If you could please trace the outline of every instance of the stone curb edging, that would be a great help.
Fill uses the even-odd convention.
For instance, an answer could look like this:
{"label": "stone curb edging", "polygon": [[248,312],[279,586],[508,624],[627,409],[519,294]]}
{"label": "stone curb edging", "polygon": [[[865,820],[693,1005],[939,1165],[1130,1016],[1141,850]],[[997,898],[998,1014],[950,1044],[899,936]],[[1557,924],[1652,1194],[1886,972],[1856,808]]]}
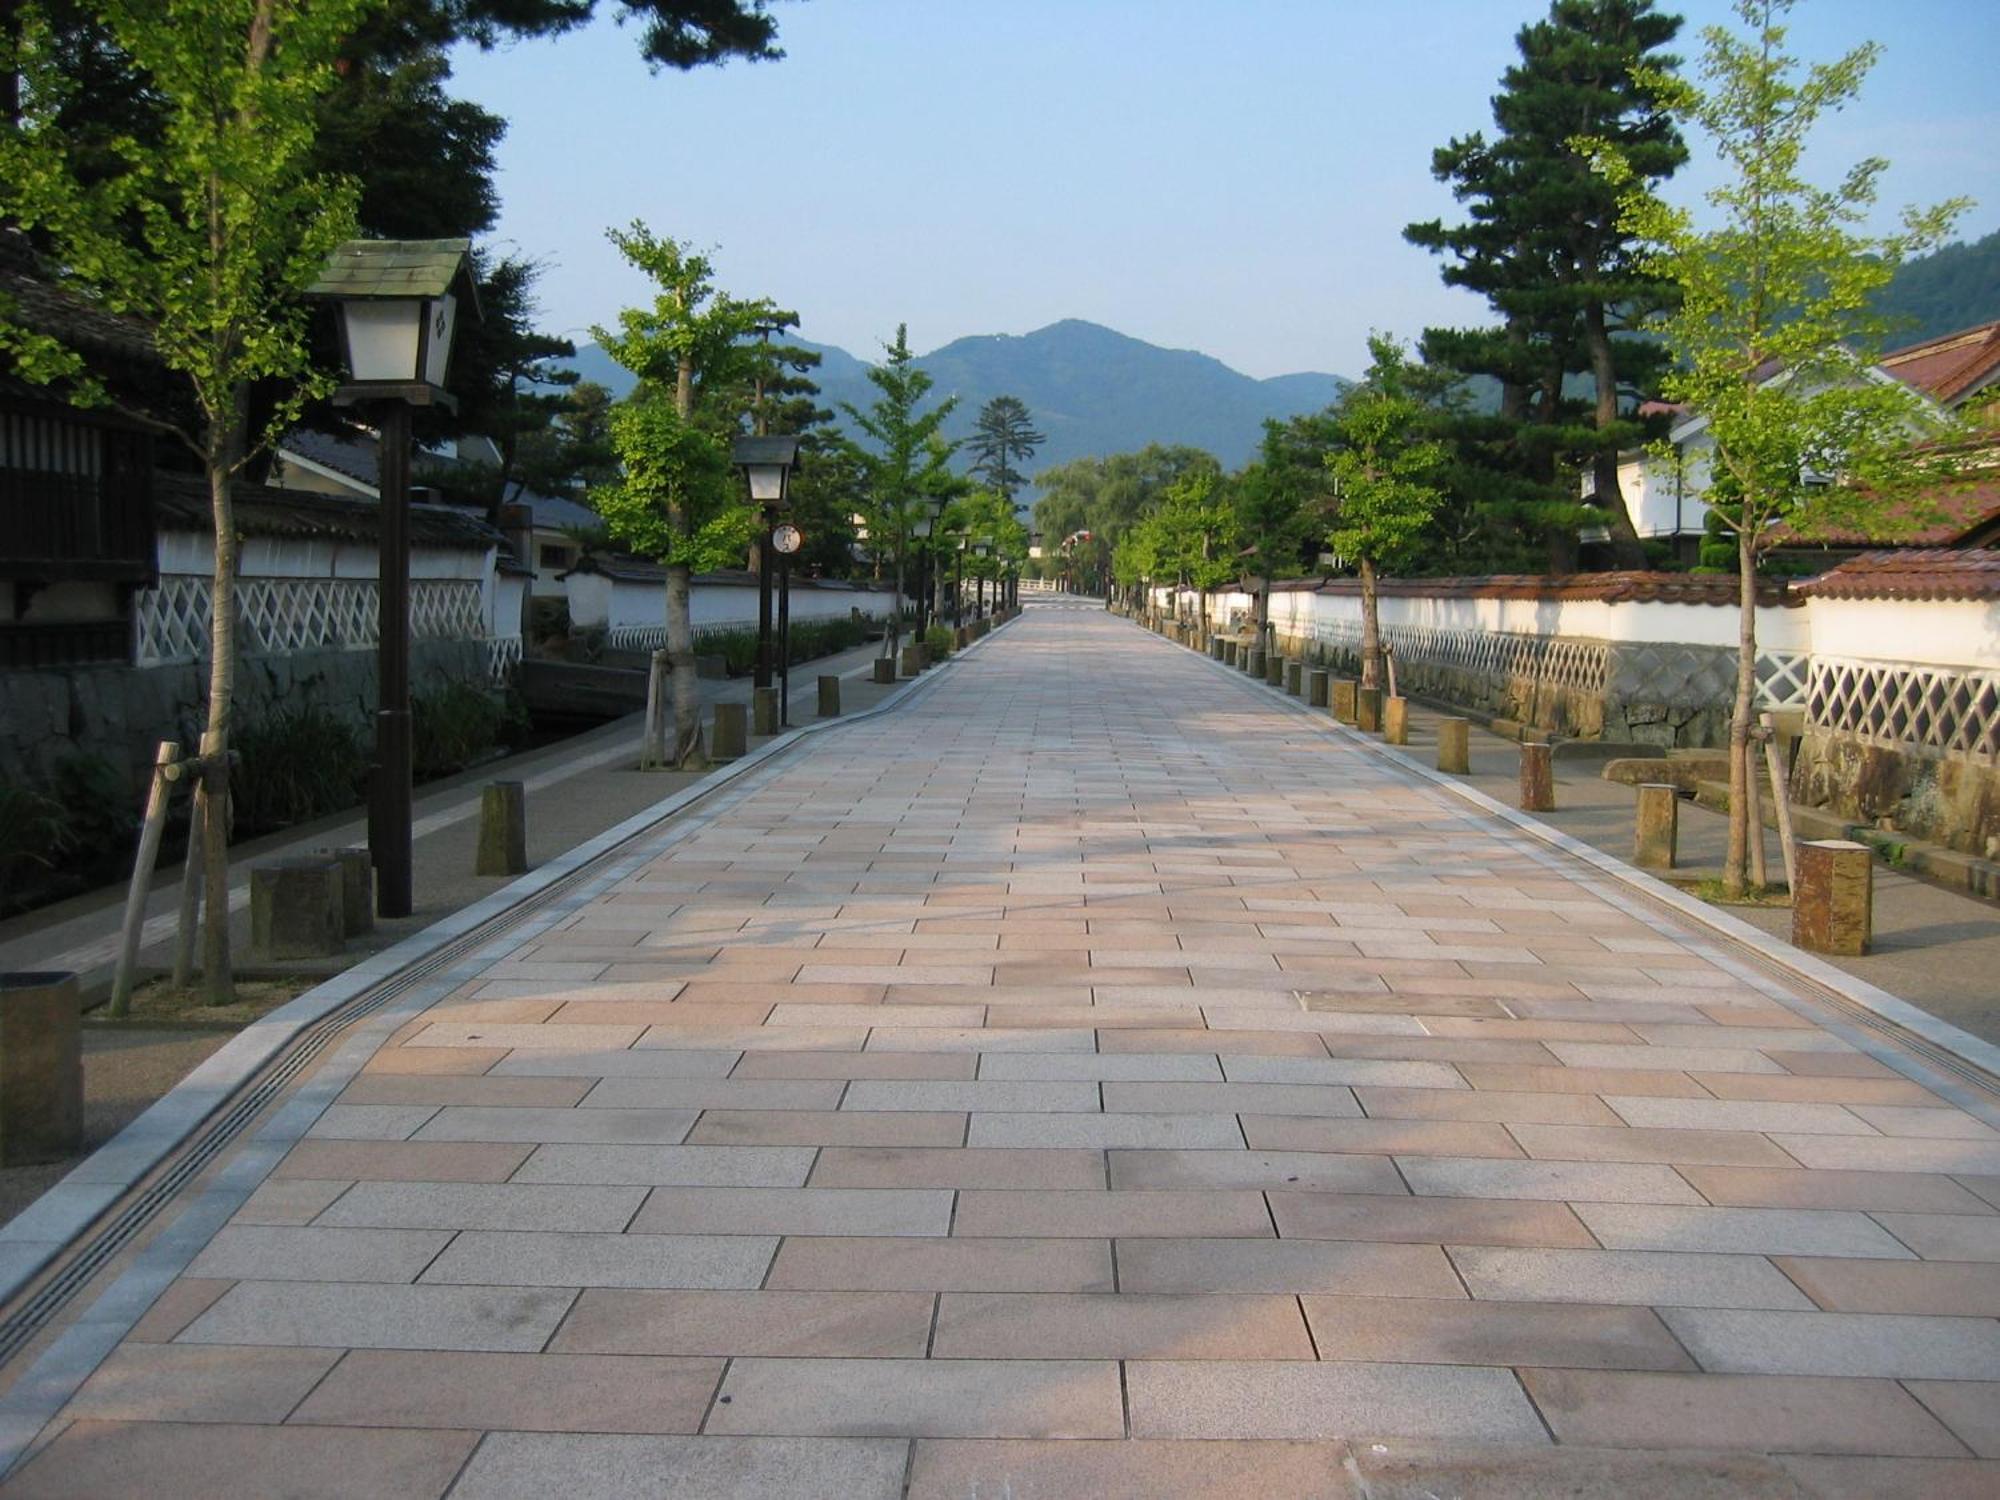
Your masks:
{"label": "stone curb edging", "polygon": [[[96,1220],[181,1145],[304,1030],[391,977],[580,870],[618,846],[757,769],[811,735],[887,713],[928,692],[937,679],[928,675],[902,681],[869,708],[791,729],[487,895],[373,955],[251,1023],[0,1230],[0,1305],[11,1301]],[[1003,631],[1010,620],[938,665],[945,669]]]}
{"label": "stone curb edging", "polygon": [[[1190,656],[1241,686],[1251,688],[1303,714],[1324,732],[1360,745],[1418,779],[1440,787],[1540,841],[1581,861],[1694,923],[1731,940],[1767,962],[1835,994],[1894,1029],[1908,1033],[1994,1079],[2000,1079],[2000,1048],[1812,955],[1798,949],[1647,874],[1484,793],[1332,719],[1283,693],[1190,650]],[[1966,1096],[1953,1101],[1991,1123],[2000,1125],[2000,1107]],[[1878,1045],[1862,1048],[1882,1061],[1902,1056]],[[1905,1059],[1897,1071],[1909,1071]]]}

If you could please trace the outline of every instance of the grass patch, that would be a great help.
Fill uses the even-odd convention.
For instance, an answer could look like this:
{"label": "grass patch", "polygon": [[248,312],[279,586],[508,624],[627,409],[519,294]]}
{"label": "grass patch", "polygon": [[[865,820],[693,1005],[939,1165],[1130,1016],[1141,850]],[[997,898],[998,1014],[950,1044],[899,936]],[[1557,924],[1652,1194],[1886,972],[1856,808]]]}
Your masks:
{"label": "grass patch", "polygon": [[135,988],[128,1018],[113,1021],[104,1007],[86,1014],[85,1023],[113,1027],[124,1025],[226,1029],[241,1029],[323,981],[324,977],[296,976],[267,980],[238,980],[235,985],[235,1003],[211,1007],[199,983],[186,989],[175,988],[169,978],[156,978]]}
{"label": "grass patch", "polygon": [[1707,877],[1694,880],[1672,882],[1679,888],[1708,903],[1723,906],[1788,907],[1792,904],[1789,888],[1781,884],[1762,886],[1748,884],[1740,895],[1727,895],[1720,877]]}

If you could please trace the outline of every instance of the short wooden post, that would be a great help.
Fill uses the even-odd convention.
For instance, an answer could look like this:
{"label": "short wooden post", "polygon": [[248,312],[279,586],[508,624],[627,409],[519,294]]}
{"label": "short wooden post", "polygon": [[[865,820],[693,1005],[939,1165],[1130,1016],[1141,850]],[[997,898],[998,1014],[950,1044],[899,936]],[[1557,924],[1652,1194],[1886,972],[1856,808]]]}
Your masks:
{"label": "short wooden post", "polygon": [[1408,700],[1400,696],[1391,696],[1383,701],[1383,735],[1386,743],[1399,746],[1408,744]]}
{"label": "short wooden post", "polygon": [[753,732],[760,736],[776,735],[779,731],[779,703],[778,690],[774,687],[753,688]]}
{"label": "short wooden post", "polygon": [[1342,678],[1332,681],[1330,689],[1330,708],[1333,717],[1342,724],[1353,726],[1357,721],[1357,700],[1358,684],[1355,680]]}
{"label": "short wooden post", "polygon": [[1519,790],[1518,804],[1521,810],[1533,812],[1554,811],[1556,805],[1554,787],[1551,746],[1546,743],[1524,742],[1520,747]]}
{"label": "short wooden post", "polygon": [[1376,733],[1380,731],[1382,719],[1382,689],[1371,687],[1358,687],[1355,696],[1355,726],[1363,732]]}
{"label": "short wooden post", "polygon": [[1797,884],[1793,891],[1792,941],[1796,946],[1812,951],[1848,956],[1865,955],[1872,941],[1872,856],[1866,845],[1846,840],[1802,841],[1797,847]]}
{"label": "short wooden post", "polygon": [[1450,774],[1469,775],[1469,720],[1461,717],[1445,717],[1438,720],[1436,769]]}
{"label": "short wooden post", "polygon": [[732,761],[742,757],[747,751],[747,715],[745,706],[738,703],[717,703],[713,711],[711,759],[718,761]]}
{"label": "short wooden post", "polygon": [[912,644],[902,648],[899,675],[905,678],[916,678],[923,669],[922,650],[921,646]]}
{"label": "short wooden post", "polygon": [[318,958],[341,952],[344,923],[339,865],[327,856],[300,856],[273,860],[251,867],[251,924],[253,949],[271,959]]}
{"label": "short wooden post", "polygon": [[62,972],[0,972],[0,1167],[58,1160],[76,1154],[83,1144],[83,1086],[80,1039],[81,1006],[76,975]]}
{"label": "short wooden post", "polygon": [[817,677],[818,697],[818,718],[838,717],[841,713],[841,679],[838,675],[822,674]]}
{"label": "short wooden post", "polygon": [[1679,798],[1678,788],[1672,784],[1640,784],[1637,789],[1633,863],[1641,868],[1667,870],[1675,867],[1677,852],[1677,821]]}
{"label": "short wooden post", "polygon": [[1304,664],[1299,661],[1288,661],[1285,666],[1285,691],[1291,696],[1297,697],[1302,696]]}
{"label": "short wooden post", "polygon": [[1327,670],[1314,669],[1309,672],[1307,678],[1307,701],[1309,706],[1326,707],[1329,703],[1331,675]]}
{"label": "short wooden post", "polygon": [[488,784],[482,791],[481,816],[475,873],[481,876],[512,876],[526,873],[527,867],[525,828],[525,784],[517,781],[497,781]]}
{"label": "short wooden post", "polygon": [[1219,661],[1224,659],[1224,648],[1226,643],[1218,638],[1211,637],[1208,643],[1208,653],[1211,658]]}
{"label": "short wooden post", "polygon": [[125,910],[110,1002],[110,1015],[121,1018],[128,1013],[144,923],[144,913],[166,820],[171,784],[166,770],[178,760],[178,743],[162,741],[158,746]]}
{"label": "short wooden post", "polygon": [[1247,672],[1254,678],[1262,680],[1267,675],[1269,658],[1266,649],[1260,646],[1252,646],[1247,653]]}
{"label": "short wooden post", "polygon": [[1282,687],[1286,662],[1282,654],[1276,651],[1267,652],[1265,660],[1265,680],[1268,685]]}
{"label": "short wooden post", "polygon": [[872,665],[872,683],[880,685],[894,684],[896,678],[896,665],[893,658],[885,656],[873,658]]}
{"label": "short wooden post", "polygon": [[1221,658],[1226,665],[1233,668],[1237,665],[1238,643],[1232,639],[1224,639],[1220,641],[1221,651]]}
{"label": "short wooden post", "polygon": [[352,937],[372,930],[374,922],[373,868],[368,848],[358,846],[317,850],[318,854],[334,859],[341,872],[344,936]]}

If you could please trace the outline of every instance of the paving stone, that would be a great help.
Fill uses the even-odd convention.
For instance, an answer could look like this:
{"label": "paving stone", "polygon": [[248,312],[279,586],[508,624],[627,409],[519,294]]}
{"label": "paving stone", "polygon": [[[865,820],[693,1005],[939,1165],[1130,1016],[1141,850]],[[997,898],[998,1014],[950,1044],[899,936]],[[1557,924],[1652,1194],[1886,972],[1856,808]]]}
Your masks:
{"label": "paving stone", "polygon": [[993,1053],[979,1059],[980,1080],[1052,1081],[1065,1080],[1173,1082],[1221,1081],[1223,1074],[1215,1056],[1135,1053],[1043,1054]]}
{"label": "paving stone", "polygon": [[1118,1364],[1108,1361],[999,1360],[783,1359],[758,1357],[733,1360],[706,1429],[712,1433],[843,1436],[887,1435],[1076,1438],[1123,1436],[1124,1414]]}
{"label": "paving stone", "polygon": [[838,1080],[783,1080],[608,1078],[597,1084],[579,1106],[584,1109],[679,1110],[717,1108],[765,1110],[809,1109],[824,1110],[838,1107],[847,1085]]}
{"label": "paving stone", "polygon": [[1103,1187],[1106,1181],[1103,1153],[1092,1149],[1058,1149],[855,1147],[828,1146],[820,1150],[810,1180],[813,1187],[866,1188],[918,1188],[1075,1189]]}
{"label": "paving stone", "polygon": [[1294,1297],[1212,1294],[1198,1296],[1148,1295],[1129,1291],[1116,1295],[945,1293],[940,1301],[932,1353],[934,1358],[1041,1359],[1314,1359],[1315,1353]]}
{"label": "paving stone", "polygon": [[[784,1241],[764,1285],[774,1289],[1072,1292],[1109,1292],[1115,1290],[1110,1243],[1104,1240],[991,1238],[934,1240],[908,1236],[904,1238],[797,1238]],[[1236,1246],[1239,1241],[1202,1242]]]}
{"label": "paving stone", "polygon": [[1451,1247],[1450,1258],[1475,1298],[1510,1301],[1594,1302],[1607,1304],[1811,1310],[1811,1302],[1766,1259],[1748,1255],[1602,1250]]}
{"label": "paving stone", "polygon": [[230,1281],[182,1277],[170,1282],[132,1328],[127,1337],[130,1342],[165,1342],[171,1340],[234,1284]]}
{"label": "paving stone", "polygon": [[1003,1081],[943,1082],[863,1080],[849,1085],[840,1106],[845,1109],[866,1110],[1065,1112],[1098,1112],[1102,1107],[1097,1084],[1090,1081]]}
{"label": "paving stone", "polygon": [[512,1179],[518,1183],[793,1188],[803,1185],[817,1155],[812,1147],[609,1145],[555,1145],[538,1146]]}
{"label": "paving stone", "polygon": [[653,1192],[627,1230],[633,1233],[874,1236],[943,1235],[952,1232],[954,1195],[951,1191],[809,1187],[662,1187]]}
{"label": "paving stone", "polygon": [[1944,1101],[1914,1082],[1899,1078],[1843,1078],[1701,1073],[1693,1075],[1696,1081],[1716,1097],[1728,1099],[1815,1102],[1846,1104],[1893,1104],[1941,1106]]}
{"label": "paving stone", "polygon": [[574,1296],[574,1280],[563,1289],[486,1284],[478,1286],[327,1284],[244,1281],[236,1284],[178,1337],[182,1343],[498,1351],[536,1351],[543,1346]]}
{"label": "paving stone", "polygon": [[1987,1213],[1991,1207],[1946,1176],[1933,1174],[1867,1171],[1776,1169],[1721,1166],[1686,1166],[1681,1174],[1711,1202],[1720,1206],[1786,1207],[1960,1213]]}
{"label": "paving stone", "polygon": [[680,1143],[695,1123],[700,1109],[557,1109],[450,1107],[440,1110],[418,1134],[419,1140],[551,1143]]}
{"label": "paving stone", "polygon": [[308,1223],[351,1186],[352,1182],[291,1178],[267,1178],[231,1219],[231,1223],[237,1225],[302,1225]]}
{"label": "paving stone", "polygon": [[1007,1237],[1026,1236],[1108,1238],[1166,1236],[1271,1238],[1274,1229],[1260,1192],[1207,1189],[1199,1191],[960,1191],[950,1229],[955,1237]]}
{"label": "paving stone", "polygon": [[1281,1151],[1344,1151],[1401,1156],[1446,1156],[1519,1158],[1521,1149],[1503,1126],[1489,1123],[1422,1120],[1318,1119],[1278,1116],[1243,1116],[1243,1134],[1251,1148]]}
{"label": "paving stone", "polygon": [[[1220,1049],[1221,1034],[1202,1028],[1176,1027],[1118,1029],[1105,1032],[1098,1050],[1107,1054],[1216,1054]],[[1325,1059],[1328,1054],[1318,1034],[1272,1031],[1232,1031],[1225,1034],[1231,1055],[1283,1056]]]}
{"label": "paving stone", "polygon": [[655,1050],[572,1051],[518,1050],[506,1054],[492,1069],[493,1077],[584,1077],[598,1079],[621,1077],[678,1078],[721,1078],[729,1075],[744,1054],[739,1050]]}
{"label": "paving stone", "polygon": [[1361,1085],[1432,1089],[1465,1088],[1465,1081],[1455,1068],[1437,1063],[1383,1060],[1351,1057],[1296,1058],[1240,1055],[1226,1049],[1220,1061],[1227,1079],[1235,1083],[1330,1085]]}
{"label": "paving stone", "polygon": [[852,1052],[746,1052],[730,1076],[748,1079],[904,1079],[969,1080],[976,1076],[981,1059],[972,1054],[912,1054]]}
{"label": "paving stone", "polygon": [[[1710,1092],[1689,1075],[1669,1070],[1645,1069],[1622,1069],[1465,1063],[1458,1070],[1474,1089],[1516,1092],[1640,1095],[1664,1097],[1708,1098]],[[1749,1077],[1754,1075],[1725,1075],[1733,1077]]]}
{"label": "paving stone", "polygon": [[[1765,1137],[1752,1132],[1537,1125],[1510,1126],[1512,1136],[1529,1155],[1541,1158],[1586,1161],[1654,1162],[1681,1165],[1725,1165],[1790,1166],[1797,1153],[1787,1153]],[[1814,1140],[1846,1140],[1838,1137],[1793,1137]]]}
{"label": "paving stone", "polygon": [[566,1025],[560,1026],[440,1021],[430,1024],[404,1045],[408,1047],[474,1047],[484,1049],[516,1049],[593,1051],[622,1049],[633,1045],[643,1029],[636,1025]]}
{"label": "paving stone", "polygon": [[1546,1047],[1564,1064],[1584,1068],[1627,1069],[1655,1069],[1685,1072],[1779,1073],[1785,1070],[1762,1052],[1749,1047],[1718,1045],[1707,1047],[1550,1042]]}
{"label": "paving stone", "polygon": [[1848,1313],[1735,1311],[1693,1308],[1665,1308],[1660,1315],[1705,1369],[1735,1373],[1820,1375],[1988,1381],[2000,1380],[2000,1321],[1976,1317],[1885,1315]]}
{"label": "paving stone", "polygon": [[335,1103],[324,1110],[307,1133],[309,1139],[377,1141],[399,1141],[409,1138],[438,1111],[434,1105],[380,1105]]}
{"label": "paving stone", "polygon": [[617,1358],[573,1354],[451,1353],[358,1350],[350,1353],[290,1418],[294,1423],[386,1428],[401,1427],[616,1432],[695,1432],[724,1369],[721,1359]]}
{"label": "paving stone", "polygon": [[1872,1135],[1877,1131],[1858,1115],[1837,1104],[1727,1100],[1703,1100],[1606,1095],[1605,1101],[1629,1126],[1714,1131],[1788,1131],[1817,1134]]}
{"label": "paving stone", "polygon": [[800,1439],[496,1433],[486,1437],[453,1490],[453,1500],[541,1500],[555,1494],[567,1500],[830,1500],[900,1500],[910,1444],[901,1439]]}
{"label": "paving stone", "polygon": [[1702,1199],[1674,1169],[1665,1165],[1551,1161],[1461,1159],[1411,1156],[1398,1162],[1410,1191],[1417,1194],[1497,1199],[1699,1204]]}
{"label": "paving stone", "polygon": [[995,1025],[982,1028],[899,1028],[879,1027],[869,1033],[867,1050],[882,1052],[969,1052],[1086,1053],[1096,1050],[1096,1033],[1088,1028],[1024,1028]]}
{"label": "paving stone", "polygon": [[248,1226],[231,1225],[219,1230],[188,1268],[187,1274],[198,1278],[328,1282],[412,1282],[452,1237],[447,1231],[414,1229]]}
{"label": "paving stone", "polygon": [[924,1358],[931,1333],[936,1298],[928,1292],[867,1292],[743,1290],[651,1290],[594,1288],[583,1291],[549,1347],[556,1352],[642,1355]]}
{"label": "paving stone", "polygon": [[662,1026],[649,1026],[633,1045],[635,1050],[657,1049],[711,1052],[720,1050],[801,1052],[806,1051],[860,1051],[869,1034],[865,1028],[796,1025],[770,1029],[755,1025],[702,1027],[693,1029]]}
{"label": "paving stone", "polygon": [[2000,1263],[1918,1262],[1865,1261],[1842,1258],[1782,1257],[1775,1262],[1824,1309],[1851,1312],[2000,1316]]}
{"label": "paving stone", "polygon": [[277,1426],[84,1421],[73,1424],[10,1480],[8,1496],[36,1500],[207,1500],[240,1492],[247,1475],[282,1476],[286,1500],[345,1500],[361,1494],[432,1500],[443,1495],[473,1449],[479,1435],[462,1431],[345,1431]]}
{"label": "paving stone", "polygon": [[1115,1150],[1107,1153],[1111,1186],[1120,1190],[1212,1188],[1284,1189],[1381,1195],[1407,1192],[1394,1163],[1387,1156],[1347,1155],[1308,1152]]}
{"label": "paving stone", "polygon": [[1302,1303],[1321,1359],[1453,1365],[1539,1366],[1637,1370],[1692,1370],[1693,1362],[1651,1309],[1635,1307],[1594,1307],[1569,1304],[1394,1297],[1306,1296]]}
{"label": "paving stone", "polygon": [[1231,1441],[1188,1442],[1135,1440],[1108,1441],[950,1440],[926,1439],[916,1442],[907,1500],[980,1500],[989,1495],[1010,1500],[1072,1500],[1083,1495],[1098,1500],[1288,1500],[1349,1500],[1359,1494],[1339,1468],[1342,1450],[1332,1444]]}
{"label": "paving stone", "polygon": [[1657,1205],[1583,1203],[1575,1210],[1603,1246],[1610,1249],[1683,1250],[1897,1259],[1911,1259],[1909,1250],[1868,1216],[1857,1212],[1797,1209],[1676,1207]]}
{"label": "paving stone", "polygon": [[1948,1426],[1981,1459],[2000,1458],[2000,1385],[1989,1381],[1905,1380],[1905,1387]]}
{"label": "paving stone", "polygon": [[1357,1118],[1362,1112],[1351,1090],[1337,1086],[1235,1083],[1231,1082],[1131,1082],[1113,1081],[1102,1084],[1105,1110],[1113,1112],[1141,1113],[1145,1112],[1228,1113],[1314,1117]]}
{"label": "paving stone", "polygon": [[1786,1456],[1781,1464],[1813,1500],[1878,1500],[1885,1496],[1921,1496],[1925,1500],[1991,1500],[1995,1484],[2000,1482],[2000,1464],[1969,1460],[1802,1456]]}
{"label": "paving stone", "polygon": [[1466,1367],[1352,1363],[1188,1362],[1148,1360],[1129,1364],[1126,1375],[1133,1436],[1191,1438],[1312,1438],[1398,1436],[1534,1444],[1546,1443],[1547,1435],[1510,1371]]}
{"label": "paving stone", "polygon": [[588,1233],[555,1231],[468,1231],[460,1234],[423,1274],[424,1285],[581,1287],[744,1288],[759,1285],[778,1242],[772,1235]]}
{"label": "paving stone", "polygon": [[1924,1259],[1973,1262],[2000,1262],[2000,1216],[1926,1213],[1880,1213],[1877,1218],[1885,1228]]}
{"label": "paving stone", "polygon": [[1811,1136],[1783,1134],[1771,1138],[1803,1167],[1881,1172],[1960,1173],[2000,1173],[2000,1143],[1979,1141]]}
{"label": "paving stone", "polygon": [[1756,1455],[1699,1453],[1625,1452],[1610,1449],[1469,1447],[1389,1443],[1354,1447],[1349,1461],[1369,1500],[1438,1500],[1444,1496],[1497,1500],[1554,1500],[1558,1497],[1644,1496],[1646,1500],[1801,1500],[1797,1486],[1778,1461]]}
{"label": "paving stone", "polygon": [[1616,1125],[1619,1120],[1602,1100],[1582,1094],[1510,1092],[1474,1089],[1388,1088],[1361,1087],[1353,1092],[1370,1118],[1482,1121],[1503,1123],[1584,1124]]}
{"label": "paving stone", "polygon": [[687,1137],[691,1145],[741,1145],[888,1146],[943,1147],[964,1145],[967,1116],[960,1113],[834,1111],[830,1112],[707,1110]]}
{"label": "paving stone", "polygon": [[1882,1133],[1891,1136],[1947,1139],[2000,1140],[2000,1133],[1960,1110],[1948,1108],[1914,1107],[1892,1104],[1857,1104],[1852,1107],[1854,1113]]}
{"label": "paving stone", "polygon": [[1893,1382],[1884,1380],[1714,1374],[1632,1373],[1531,1369],[1520,1372],[1523,1382],[1560,1443],[1607,1447],[1737,1449],[1759,1452],[1849,1453],[1920,1456],[1956,1456],[1962,1451],[1944,1427]]}
{"label": "paving stone", "polygon": [[85,1383],[63,1413],[70,1420],[165,1422],[280,1422],[340,1358],[339,1350],[129,1342],[112,1352]]}
{"label": "paving stone", "polygon": [[617,1232],[628,1224],[647,1194],[638,1186],[360,1182],[320,1217],[319,1225],[364,1228],[512,1230],[563,1229]]}
{"label": "paving stone", "polygon": [[1596,1242],[1568,1206],[1545,1202],[1466,1199],[1458,1197],[1369,1197],[1358,1195],[1284,1191],[1269,1193],[1270,1211],[1284,1239],[1369,1240],[1427,1244],[1467,1244],[1533,1246],[1593,1246]]}
{"label": "paving stone", "polygon": [[972,1115],[967,1144],[976,1147],[1040,1147],[1183,1149],[1223,1149],[1242,1146],[1244,1137],[1234,1114],[1047,1114],[996,1112]]}
{"label": "paving stone", "polygon": [[1336,1241],[1213,1239],[1135,1239],[1118,1243],[1119,1290],[1126,1292],[1194,1293],[1344,1293],[1354,1295],[1462,1298],[1464,1289],[1438,1246]]}
{"label": "paving stone", "polygon": [[531,1149],[527,1144],[419,1142],[355,1142],[301,1141],[279,1162],[272,1175],[276,1179],[346,1180],[365,1179],[374,1181],[496,1183],[505,1181],[527,1157]]}
{"label": "paving stone", "polygon": [[337,1105],[447,1105],[561,1107],[575,1105],[592,1088],[594,1080],[580,1076],[532,1077],[385,1075],[364,1073],[347,1086],[338,1097]]}

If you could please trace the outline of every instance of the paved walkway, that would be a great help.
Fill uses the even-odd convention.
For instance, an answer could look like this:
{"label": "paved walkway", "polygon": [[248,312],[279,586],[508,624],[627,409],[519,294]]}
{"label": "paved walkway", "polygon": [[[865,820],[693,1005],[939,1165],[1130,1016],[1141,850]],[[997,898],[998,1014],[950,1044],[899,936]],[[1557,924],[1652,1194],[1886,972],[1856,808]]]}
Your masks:
{"label": "paved walkway", "polygon": [[109,1349],[5,1496],[813,1497],[1056,1500],[1060,1497],[1517,1495],[1992,1496],[1999,1481],[2000,1389],[2000,1134],[1912,1078],[1921,1066],[1810,1007],[1616,886],[1205,661],[1102,614],[1033,608],[903,710],[817,737],[623,863],[602,885],[481,952],[429,1009],[335,1051],[15,1392],[57,1382],[60,1347]]}

